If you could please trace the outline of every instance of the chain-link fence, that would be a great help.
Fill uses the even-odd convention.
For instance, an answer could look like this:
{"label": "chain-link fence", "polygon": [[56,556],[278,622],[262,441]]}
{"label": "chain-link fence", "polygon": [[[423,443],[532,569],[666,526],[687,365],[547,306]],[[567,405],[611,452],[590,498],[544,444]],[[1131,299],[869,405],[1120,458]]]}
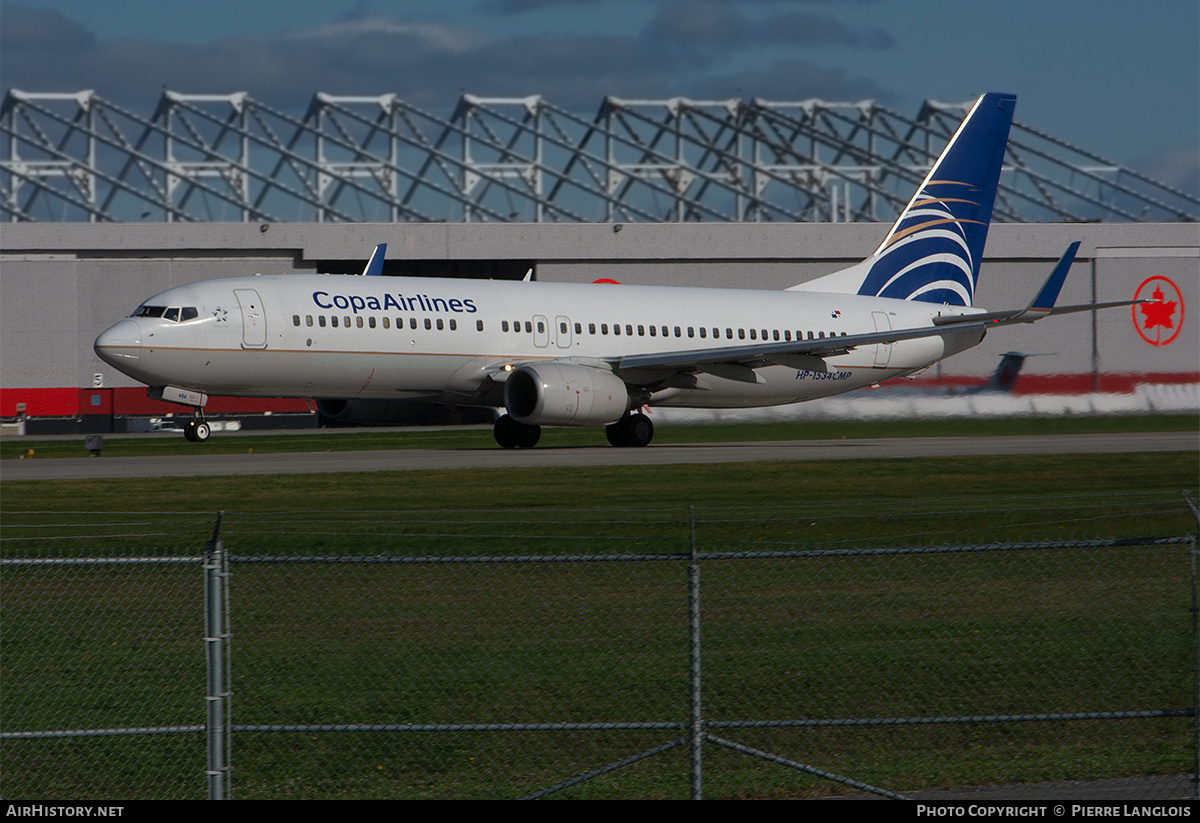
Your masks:
{"label": "chain-link fence", "polygon": [[1123,779],[1128,797],[1192,796],[1197,753],[1195,520],[1179,499],[1123,497],[1118,508],[1175,528],[1158,536],[1132,525],[1122,537],[1016,540],[1013,530],[1056,530],[1110,515],[1112,499],[996,501],[1005,522],[993,526],[995,541],[948,541],[931,509],[830,512],[806,508],[596,511],[283,513],[227,515],[217,541],[212,516],[125,514],[71,523],[60,514],[7,519],[4,539],[0,796],[27,799],[438,797],[805,797],[865,791],[890,796],[955,787]]}

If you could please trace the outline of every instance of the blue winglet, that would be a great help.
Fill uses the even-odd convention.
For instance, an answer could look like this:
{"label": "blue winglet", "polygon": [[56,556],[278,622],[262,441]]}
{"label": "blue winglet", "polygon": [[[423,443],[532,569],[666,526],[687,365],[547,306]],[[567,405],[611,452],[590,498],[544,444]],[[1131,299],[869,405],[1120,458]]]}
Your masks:
{"label": "blue winglet", "polygon": [[1053,309],[1058,298],[1068,272],[1074,260],[1081,243],[1077,241],[1070,245],[1039,292],[1030,305],[1027,310],[1046,311]]}
{"label": "blue winglet", "polygon": [[362,273],[363,276],[381,276],[386,250],[386,243],[377,245]]}

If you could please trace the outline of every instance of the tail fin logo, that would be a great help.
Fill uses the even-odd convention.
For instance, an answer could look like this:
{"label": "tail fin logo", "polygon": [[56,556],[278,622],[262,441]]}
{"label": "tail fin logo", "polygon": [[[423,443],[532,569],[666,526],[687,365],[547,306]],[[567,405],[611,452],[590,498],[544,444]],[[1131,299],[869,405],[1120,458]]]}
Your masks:
{"label": "tail fin logo", "polygon": [[870,268],[857,294],[954,305],[972,306],[1016,98],[1010,95],[990,93],[980,97],[870,260]]}
{"label": "tail fin logo", "polygon": [[979,271],[979,260],[973,250],[981,250],[988,223],[968,216],[980,207],[980,202],[961,195],[977,191],[970,184],[943,180],[926,181],[876,254],[870,271],[858,294],[968,306],[972,305]]}

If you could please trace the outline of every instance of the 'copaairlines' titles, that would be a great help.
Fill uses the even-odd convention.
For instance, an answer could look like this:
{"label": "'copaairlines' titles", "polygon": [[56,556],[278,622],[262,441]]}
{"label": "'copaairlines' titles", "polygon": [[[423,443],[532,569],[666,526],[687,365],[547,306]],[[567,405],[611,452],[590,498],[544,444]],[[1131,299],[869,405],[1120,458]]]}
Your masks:
{"label": "'copaairlines' titles", "polygon": [[424,295],[409,296],[386,294],[381,298],[370,296],[331,294],[324,291],[315,291],[312,296],[315,304],[322,309],[334,309],[349,310],[356,314],[360,311],[418,311],[431,312],[474,313],[478,310],[472,299],[443,298]]}

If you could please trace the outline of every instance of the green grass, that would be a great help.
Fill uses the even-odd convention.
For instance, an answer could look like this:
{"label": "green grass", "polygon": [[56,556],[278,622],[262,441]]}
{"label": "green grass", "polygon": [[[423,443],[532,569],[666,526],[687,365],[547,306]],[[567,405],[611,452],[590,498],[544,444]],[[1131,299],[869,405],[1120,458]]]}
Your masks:
{"label": "green grass", "polygon": [[[71,551],[77,539],[44,540],[48,524],[71,526],[60,534],[115,535],[89,543],[93,552],[103,547],[172,547],[196,551],[210,534],[216,511],[227,511],[223,534],[232,552],[284,551],[361,553],[363,549],[420,553],[519,553],[544,544],[537,534],[581,538],[581,544],[604,550],[658,550],[664,540],[676,550],[686,545],[688,506],[697,506],[705,538],[736,543],[849,541],[881,538],[923,541],[1049,539],[1087,534],[1136,536],[1185,533],[1196,525],[1177,491],[1199,485],[1196,454],[1184,453],[1006,456],[746,463],[676,466],[459,470],[293,476],[4,482],[3,487],[4,551],[33,545],[49,552]],[[747,517],[765,521],[753,535],[721,511],[727,507],[755,508]],[[772,515],[772,507],[788,507],[787,514]]]}
{"label": "green grass", "polygon": [[[4,557],[198,554],[220,509],[226,547],[233,555],[445,555],[688,552],[692,505],[702,552],[1180,535],[1197,527],[1178,490],[1198,487],[1196,453],[748,463],[723,465],[439,471],[299,476],[3,483],[1,501]],[[1065,550],[701,561],[705,718],[710,720],[925,716],[1186,708],[1191,700],[1190,568],[1186,545]],[[234,723],[552,722],[558,720],[687,720],[686,561],[655,562],[416,565],[233,564],[230,581]],[[200,568],[196,566],[5,569],[0,666],[4,679],[0,729],[204,723]],[[237,733],[233,745],[233,795],[241,798],[514,797],[664,742],[680,732],[656,731],[453,733]],[[715,735],[891,789],[1180,773],[1191,769],[1190,719],[1174,719],[796,729],[713,729]],[[5,741],[0,748],[0,795],[42,798],[200,797],[205,789],[201,735]],[[706,797],[797,797],[847,791],[839,786],[710,745],[704,749]],[[564,792],[565,797],[687,797],[687,750],[681,747]]]}
{"label": "green grass", "polygon": [[[1072,433],[1114,433],[1138,431],[1194,431],[1200,428],[1200,419],[1193,415],[1014,418],[976,420],[959,418],[931,421],[907,420],[862,422],[854,421],[818,421],[783,423],[708,425],[660,425],[655,432],[655,444],[699,443],[741,441],[771,441],[948,436],[1042,435]],[[489,427],[466,427],[457,429],[417,429],[405,431],[334,430],[309,434],[229,434],[217,432],[204,444],[188,444],[181,435],[105,438],[104,456],[154,456],[243,453],[251,449],[256,453],[409,449],[464,449],[497,448]],[[33,449],[35,459],[87,456],[82,437],[62,440],[10,439],[0,442],[0,459],[19,459]],[[544,428],[539,447],[608,446],[600,428]]]}
{"label": "green grass", "polygon": [[[1186,546],[1053,552],[702,562],[704,716],[710,720],[865,718],[1183,708],[1190,698],[1188,560]],[[235,723],[420,723],[686,720],[688,655],[683,562],[372,567],[233,564],[231,583],[234,719]],[[6,574],[4,729],[203,723],[197,569],[144,569]],[[345,733],[235,733],[235,797],[513,797],[673,738],[678,729],[651,732]],[[1170,720],[797,729],[713,729],[722,737],[893,789],[1185,772],[1189,766],[1190,720]],[[72,741],[17,741],[4,745],[4,793],[16,796],[120,797],[113,784],[150,796],[198,796],[203,787],[197,759],[185,759],[175,739]],[[783,797],[837,791],[837,786],[707,747],[707,797]],[[686,763],[678,751],[569,791],[568,797],[686,797]],[[109,794],[94,794],[68,763]],[[157,748],[167,760],[144,759]]]}

